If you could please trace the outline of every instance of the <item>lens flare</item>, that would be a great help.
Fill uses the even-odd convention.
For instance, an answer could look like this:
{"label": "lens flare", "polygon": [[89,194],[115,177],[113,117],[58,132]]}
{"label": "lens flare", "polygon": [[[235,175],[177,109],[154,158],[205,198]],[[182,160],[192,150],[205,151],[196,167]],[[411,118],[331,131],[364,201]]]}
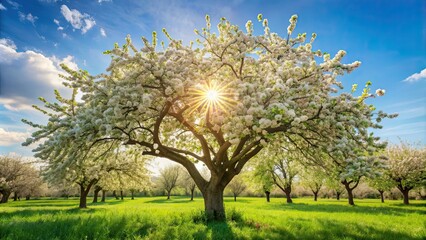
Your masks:
{"label": "lens flare", "polygon": [[197,110],[203,112],[211,112],[209,113],[217,112],[225,112],[231,108],[235,104],[235,100],[233,99],[233,95],[227,85],[221,85],[214,82],[206,82],[206,83],[198,85],[192,89],[191,98],[189,104],[191,107],[191,112]]}
{"label": "lens flare", "polygon": [[208,101],[212,102],[216,102],[219,101],[219,95],[218,91],[214,89],[211,89],[206,92],[206,96],[205,96],[207,100]]}

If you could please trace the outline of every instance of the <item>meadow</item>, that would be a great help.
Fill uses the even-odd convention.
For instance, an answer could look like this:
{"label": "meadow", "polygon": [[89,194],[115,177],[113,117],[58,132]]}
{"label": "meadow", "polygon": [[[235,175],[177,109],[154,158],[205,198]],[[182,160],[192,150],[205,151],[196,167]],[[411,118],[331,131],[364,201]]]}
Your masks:
{"label": "meadow", "polygon": [[78,199],[47,199],[11,202],[0,205],[0,239],[191,239],[347,239],[426,239],[426,201],[414,201],[408,206],[401,205],[401,201],[392,201],[388,200],[384,203],[374,199],[356,200],[356,206],[349,206],[345,200],[321,199],[317,202],[306,198],[295,198],[293,204],[287,204],[283,198],[272,198],[269,204],[262,198],[240,197],[235,203],[232,198],[224,198],[228,221],[224,222],[208,222],[202,213],[203,205],[202,197],[191,202],[187,197],[172,197],[171,201],[162,197],[144,197],[133,200],[128,199],[122,200],[109,199],[104,203],[89,204],[87,209],[78,209]]}

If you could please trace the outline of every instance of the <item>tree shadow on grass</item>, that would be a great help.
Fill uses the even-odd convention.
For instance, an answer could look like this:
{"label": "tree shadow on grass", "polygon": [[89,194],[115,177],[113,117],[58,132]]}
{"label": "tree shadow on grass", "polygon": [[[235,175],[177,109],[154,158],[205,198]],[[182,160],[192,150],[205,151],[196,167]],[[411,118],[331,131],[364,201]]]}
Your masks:
{"label": "tree shadow on grass", "polygon": [[151,200],[150,201],[146,201],[146,203],[180,203],[178,204],[185,203],[194,203],[194,201],[190,201],[190,198],[176,198],[166,199],[166,197],[163,199],[164,198]]}
{"label": "tree shadow on grass", "polygon": [[[350,212],[377,215],[375,214],[395,215],[399,216],[414,213],[422,214],[426,215],[426,208],[420,204],[416,205],[416,209],[409,209],[396,206],[395,207],[389,206],[379,206],[375,207],[371,206],[361,206],[357,205],[353,206],[347,205],[325,204],[317,204],[294,203],[292,204],[287,204],[280,206],[280,209],[285,210],[287,209],[299,211],[318,212],[326,212],[330,213],[339,212],[346,213]],[[270,207],[278,210],[276,205]]]}
{"label": "tree shadow on grass", "polygon": [[416,237],[406,234],[407,233],[396,232],[391,229],[387,229],[385,230],[376,228],[373,226],[367,226],[360,223],[353,223],[349,224],[336,222],[331,220],[322,220],[320,219],[315,221],[318,227],[314,229],[308,229],[302,225],[309,225],[308,220],[295,218],[291,224],[293,229],[300,229],[301,231],[290,233],[285,227],[281,228],[274,228],[267,231],[265,237],[269,239],[334,239],[357,240],[382,240],[393,239],[416,240],[420,240],[425,238],[420,236]]}
{"label": "tree shadow on grass", "polygon": [[30,209],[26,208],[24,209],[11,212],[0,212],[1,217],[5,219],[14,217],[25,218],[30,218],[34,216],[48,216],[64,214],[69,214],[69,215],[85,213],[93,213],[96,211],[101,211],[104,209],[96,209],[90,208],[82,209],[78,208],[62,209]]}
{"label": "tree shadow on grass", "polygon": [[233,198],[224,198],[224,202],[235,203],[248,203],[252,202],[252,201],[242,198],[237,198],[237,202],[236,200],[235,202]]}
{"label": "tree shadow on grass", "polygon": [[[391,229],[379,229],[373,226],[367,226],[361,223],[353,223],[349,225],[345,222],[340,223],[335,221],[322,219],[312,220],[300,218],[294,218],[287,227],[278,225],[272,226],[261,222],[257,222],[247,219],[243,221],[212,223],[207,224],[208,229],[212,231],[211,235],[212,239],[275,239],[279,240],[284,239],[322,239],[327,240],[334,239],[357,240],[384,240],[393,239],[416,240],[425,239],[421,236],[416,237],[408,234],[394,231]],[[312,221],[316,222],[313,225]],[[250,235],[245,235],[246,232]],[[234,233],[235,230],[238,234]]]}
{"label": "tree shadow on grass", "polygon": [[228,223],[229,222],[211,222],[207,224],[207,228],[211,230],[211,239],[213,240],[232,239],[236,239],[236,237],[233,232],[231,228]]}
{"label": "tree shadow on grass", "polygon": [[[56,201],[46,200],[47,201],[39,202],[41,201],[27,202],[28,201],[23,202],[8,204],[0,205],[0,209],[1,211],[1,206],[13,208],[18,208],[49,207],[75,207],[79,205],[79,201],[74,201],[64,202],[68,200],[64,200],[60,202],[62,203],[57,203]],[[91,199],[87,199],[88,201],[87,205],[88,207],[92,206],[105,205],[114,205],[123,203],[123,201],[119,201],[119,200],[116,201],[112,200],[104,202],[93,203],[92,204]]]}

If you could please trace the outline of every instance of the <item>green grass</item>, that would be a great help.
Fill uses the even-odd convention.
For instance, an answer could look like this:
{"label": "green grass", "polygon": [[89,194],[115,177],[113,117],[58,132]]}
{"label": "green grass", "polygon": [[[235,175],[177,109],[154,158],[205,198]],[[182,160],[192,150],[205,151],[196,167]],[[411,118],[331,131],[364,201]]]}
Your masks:
{"label": "green grass", "polygon": [[236,203],[232,198],[225,198],[228,222],[215,222],[205,223],[202,216],[203,202],[200,197],[191,202],[185,197],[174,197],[168,201],[163,196],[124,201],[109,199],[106,203],[90,204],[88,209],[78,210],[78,199],[64,200],[35,200],[15,202],[0,205],[0,239],[190,239],[352,239],[426,239],[426,201],[414,201],[408,206],[401,205],[401,201],[388,201],[383,204],[376,200],[356,200],[356,206],[349,206],[345,200],[340,201],[320,199],[317,203],[310,199],[294,199],[294,204],[286,204],[284,199],[272,199],[270,204],[261,198],[238,198]]}

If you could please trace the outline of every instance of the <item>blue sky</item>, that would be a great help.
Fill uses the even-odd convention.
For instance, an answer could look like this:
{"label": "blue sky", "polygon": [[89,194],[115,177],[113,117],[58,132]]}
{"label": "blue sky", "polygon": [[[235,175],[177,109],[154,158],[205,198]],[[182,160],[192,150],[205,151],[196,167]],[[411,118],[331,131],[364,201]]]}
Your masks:
{"label": "blue sky", "polygon": [[[210,14],[213,23],[217,23],[220,17],[225,17],[242,28],[248,19],[256,22],[257,13],[261,13],[268,19],[272,31],[284,36],[291,15],[298,14],[299,18],[295,33],[319,34],[313,48],[335,54],[340,48],[348,52],[344,60],[348,63],[357,60],[362,62],[361,67],[341,79],[347,87],[355,83],[362,86],[370,79],[373,83],[372,90],[379,88],[386,89],[386,95],[371,101],[380,109],[390,113],[397,112],[401,114],[398,118],[383,121],[384,129],[375,132],[384,139],[397,143],[399,139],[426,144],[426,0],[378,1],[314,1],[310,0],[286,1],[250,1],[238,0],[216,1],[149,1],[89,0],[85,1],[37,0],[0,0],[0,155],[12,152],[31,157],[31,148],[20,145],[33,130],[19,121],[24,118],[42,123],[47,120],[29,106],[38,103],[37,97],[41,96],[52,99],[54,89],[64,90],[57,75],[61,71],[58,64],[65,62],[70,66],[85,69],[94,74],[103,73],[109,62],[109,57],[101,53],[112,48],[115,42],[123,44],[127,34],[131,35],[137,44],[142,35],[150,38],[152,30],[160,33],[164,26],[174,38],[183,39],[186,43],[194,38],[193,29],[204,27],[204,14]],[[260,23],[255,29],[260,35],[262,30]]]}

